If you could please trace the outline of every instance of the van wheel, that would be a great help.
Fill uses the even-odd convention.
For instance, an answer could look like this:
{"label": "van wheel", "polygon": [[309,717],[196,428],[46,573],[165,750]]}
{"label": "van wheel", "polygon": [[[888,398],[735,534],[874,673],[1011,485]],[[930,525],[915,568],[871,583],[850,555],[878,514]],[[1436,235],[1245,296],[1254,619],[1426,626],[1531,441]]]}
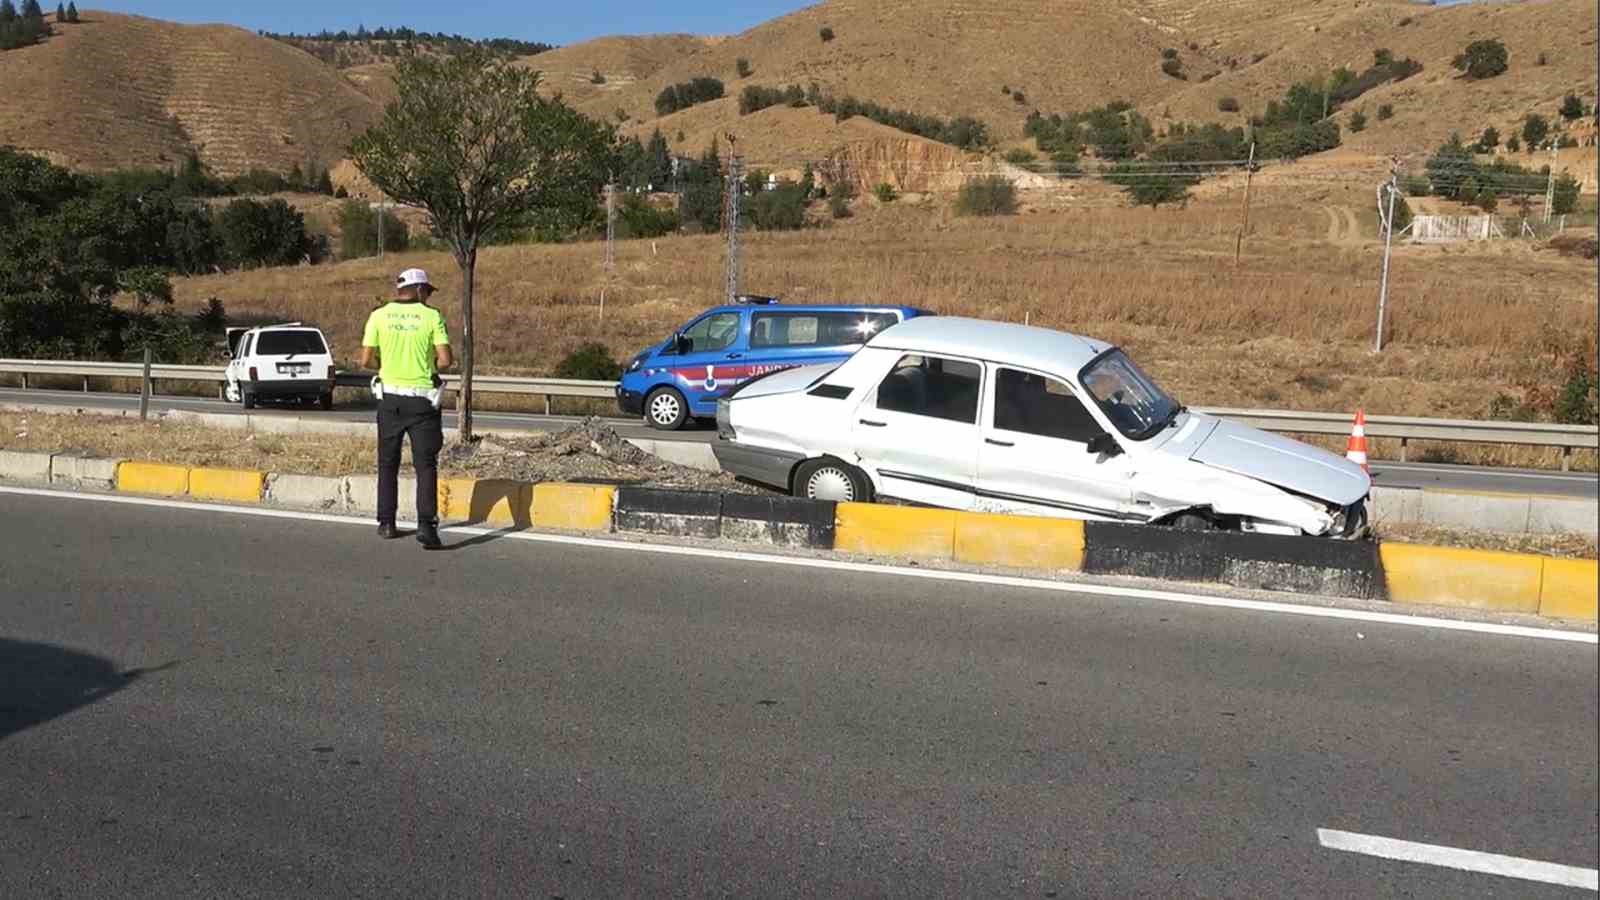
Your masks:
{"label": "van wheel", "polygon": [[794,474],[791,493],[795,496],[808,499],[843,502],[870,502],[872,498],[871,484],[865,473],[855,467],[833,458],[822,458],[806,461],[799,466]]}
{"label": "van wheel", "polygon": [[673,388],[663,387],[652,391],[645,399],[645,416],[648,424],[657,429],[670,431],[679,429],[689,417],[687,403],[683,395]]}
{"label": "van wheel", "polygon": [[325,411],[333,410],[333,395],[332,390],[319,395],[319,408]]}
{"label": "van wheel", "polygon": [[243,409],[247,410],[251,410],[256,408],[257,399],[255,394],[245,389],[241,388],[241,400]]}

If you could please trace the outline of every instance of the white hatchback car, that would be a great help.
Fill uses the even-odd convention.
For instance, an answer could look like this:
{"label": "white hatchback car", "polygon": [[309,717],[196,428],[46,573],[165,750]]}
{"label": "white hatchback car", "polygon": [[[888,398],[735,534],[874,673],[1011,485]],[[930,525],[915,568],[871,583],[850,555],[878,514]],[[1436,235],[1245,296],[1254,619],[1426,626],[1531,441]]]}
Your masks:
{"label": "white hatchback car", "polygon": [[259,399],[295,399],[318,402],[323,410],[332,409],[335,380],[335,365],[325,337],[319,329],[296,322],[255,328],[228,328],[227,333],[229,362],[225,372],[225,395],[228,400],[241,403],[245,409],[254,409]]}
{"label": "white hatchback car", "polygon": [[725,471],[815,499],[866,501],[878,496],[938,507],[1293,535],[1356,536],[1364,532],[1371,479],[1360,467],[1334,454],[1296,441],[1184,408],[1165,393],[1118,348],[1097,340],[1040,328],[960,318],[917,317],[883,331],[843,364],[792,369],[751,380],[719,404],[716,456]]}

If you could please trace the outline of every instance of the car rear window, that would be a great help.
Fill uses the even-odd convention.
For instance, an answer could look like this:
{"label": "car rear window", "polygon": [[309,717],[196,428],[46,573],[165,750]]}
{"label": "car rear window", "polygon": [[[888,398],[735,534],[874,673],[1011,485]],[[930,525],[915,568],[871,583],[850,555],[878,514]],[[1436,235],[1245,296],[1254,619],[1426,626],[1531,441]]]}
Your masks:
{"label": "car rear window", "polygon": [[308,330],[276,330],[259,332],[255,352],[260,355],[321,354],[326,352],[326,347],[319,332]]}

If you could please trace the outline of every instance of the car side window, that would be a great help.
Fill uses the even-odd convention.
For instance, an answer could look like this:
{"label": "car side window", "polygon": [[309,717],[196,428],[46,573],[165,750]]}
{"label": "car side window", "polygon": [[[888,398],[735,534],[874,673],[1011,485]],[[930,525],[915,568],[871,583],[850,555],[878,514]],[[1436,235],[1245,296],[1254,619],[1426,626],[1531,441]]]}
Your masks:
{"label": "car side window", "polygon": [[994,427],[1003,430],[1086,444],[1104,430],[1065,382],[1044,376],[1001,367],[997,370],[995,384]]}
{"label": "car side window", "polygon": [[684,353],[713,352],[725,349],[732,345],[738,337],[741,316],[738,312],[715,313],[701,319],[681,333],[690,342]]}
{"label": "car side window", "polygon": [[898,322],[894,313],[856,313],[840,311],[818,313],[760,312],[753,314],[751,343],[752,348],[776,347],[845,346],[863,344],[878,332]]}
{"label": "car side window", "polygon": [[912,354],[903,357],[879,385],[877,393],[877,409],[975,424],[981,383],[981,368],[977,363]]}

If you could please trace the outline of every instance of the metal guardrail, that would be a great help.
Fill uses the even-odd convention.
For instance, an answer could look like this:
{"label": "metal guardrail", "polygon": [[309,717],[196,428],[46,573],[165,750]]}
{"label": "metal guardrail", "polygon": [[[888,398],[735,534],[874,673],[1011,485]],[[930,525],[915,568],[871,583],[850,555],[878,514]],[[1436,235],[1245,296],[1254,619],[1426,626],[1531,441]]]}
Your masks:
{"label": "metal guardrail", "polygon": [[[1600,431],[1595,426],[1420,418],[1376,415],[1366,417],[1368,438],[1399,439],[1404,462],[1410,441],[1485,443],[1561,448],[1563,469],[1568,470],[1573,449],[1600,450]],[[1351,425],[1350,414],[1338,413],[1197,407],[1196,411],[1214,414],[1266,430],[1291,434],[1348,435]],[[614,398],[616,382],[486,375],[474,378],[474,390],[480,392],[544,397],[546,414],[552,397]],[[92,377],[143,378],[143,364],[131,363],[0,359],[0,374],[20,375],[26,390],[29,375],[81,376],[85,392]],[[216,383],[220,386],[225,380],[222,367],[204,366],[151,365],[151,381],[182,381]],[[340,372],[335,382],[342,387],[366,387],[372,377],[370,373]],[[446,389],[459,388],[459,376],[445,375]]]}

